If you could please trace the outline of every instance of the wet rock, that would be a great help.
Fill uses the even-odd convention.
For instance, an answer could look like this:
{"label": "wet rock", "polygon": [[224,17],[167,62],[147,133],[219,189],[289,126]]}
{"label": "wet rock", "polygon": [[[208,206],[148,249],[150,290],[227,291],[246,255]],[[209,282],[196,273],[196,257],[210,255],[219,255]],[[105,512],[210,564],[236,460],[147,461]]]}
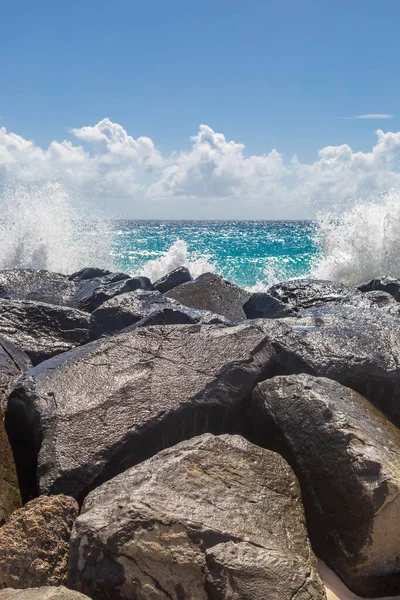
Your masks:
{"label": "wet rock", "polygon": [[0,335],[5,339],[15,344],[26,353],[34,365],[57,354],[64,352],[89,341],[89,315],[74,308],[58,306],[39,302],[27,301],[0,300]]}
{"label": "wet rock", "polygon": [[73,298],[77,290],[77,285],[62,274],[52,272],[44,270],[22,269],[0,270],[0,298],[16,300],[30,300],[60,305],[65,305],[70,306],[73,302]]}
{"label": "wet rock", "polygon": [[68,279],[72,281],[84,281],[107,276],[112,275],[111,271],[104,269],[93,267],[86,267],[70,275]]}
{"label": "wet rock", "polygon": [[280,318],[288,316],[297,316],[297,311],[293,309],[279,299],[272,296],[268,293],[254,293],[246,303],[244,304],[243,309],[248,319],[265,318]]}
{"label": "wet rock", "polygon": [[40,493],[67,493],[81,500],[91,489],[163,448],[203,432],[240,431],[246,426],[245,414],[252,389],[259,380],[270,372],[275,354],[262,330],[248,325],[225,327],[214,325],[180,325],[164,327],[148,327],[102,339],[45,361],[21,377],[9,400],[6,421],[6,426],[13,448],[24,499],[37,494],[34,468],[30,460],[38,460],[37,480]]}
{"label": "wet rock", "polygon": [[366,292],[374,290],[378,290],[386,292],[390,294],[396,301],[400,301],[400,280],[394,278],[388,277],[380,277],[371,280],[362,284],[358,286],[358,289],[363,292]]}
{"label": "wet rock", "polygon": [[293,466],[301,484],[306,510],[309,533],[316,552],[341,578],[354,593],[370,597],[396,595],[400,593],[399,539],[400,531],[400,431],[362,396],[332,380],[303,375],[276,377],[258,385],[252,396],[258,419],[265,431],[264,441],[268,444],[276,435],[278,447]]}
{"label": "wet rock", "polygon": [[3,418],[3,412],[0,407],[0,527],[6,520],[13,511],[21,507],[21,499],[14,460],[12,452],[4,425]]}
{"label": "wet rock", "polygon": [[111,282],[103,283],[99,283],[95,280],[88,281],[79,292],[76,297],[77,305],[80,309],[90,312],[92,312],[105,302],[118,295],[137,290],[152,290],[152,285],[150,281],[147,277],[124,278]]}
{"label": "wet rock", "polygon": [[300,492],[296,478],[290,468],[279,455],[253,445],[241,437],[225,435],[217,437],[208,434],[181,443],[130,469],[92,492],[86,500],[72,533],[68,585],[97,599],[116,595],[120,600],[158,598],[202,600],[229,598],[275,600],[326,599],[325,593],[307,535]]}
{"label": "wet rock", "polygon": [[0,591],[0,600],[88,600],[88,597],[78,592],[70,590],[62,586],[58,587],[50,586],[45,586],[38,588],[31,588],[24,590],[5,589]]}
{"label": "wet rock", "polygon": [[32,363],[26,354],[19,348],[8,340],[0,336],[0,408],[5,410],[7,403],[10,387],[15,379],[21,375],[24,372],[32,367]]}
{"label": "wet rock", "polygon": [[78,513],[78,506],[75,500],[64,495],[48,497],[42,496],[30,502],[20,509],[12,513],[5,525],[0,528],[0,587],[23,588],[37,587],[45,585],[60,585],[66,582],[70,535],[73,523]]}
{"label": "wet rock", "polygon": [[133,292],[119,295],[107,301],[93,312],[90,323],[90,330],[92,339],[96,339],[102,335],[112,333],[129,327],[140,321],[140,326],[168,324],[220,323],[230,323],[224,318],[206,311],[201,311],[188,308],[171,299],[165,297],[158,292],[138,290]]}
{"label": "wet rock", "polygon": [[166,296],[175,300],[186,306],[197,309],[206,310],[221,315],[234,322],[239,322],[246,319],[246,315],[243,309],[243,305],[250,299],[251,294],[241,289],[217,275],[210,273],[205,273],[195,280],[176,287],[167,293]]}
{"label": "wet rock", "polygon": [[352,300],[355,296],[363,296],[357,289],[346,286],[342,284],[330,281],[309,279],[299,279],[297,280],[291,280],[275,285],[268,289],[268,294],[286,305],[291,310],[296,311],[333,302],[338,303],[343,302],[347,303]]}
{"label": "wet rock", "polygon": [[165,293],[171,290],[179,285],[192,281],[192,277],[189,271],[186,267],[179,267],[158,280],[153,284],[154,289],[161,293]]}

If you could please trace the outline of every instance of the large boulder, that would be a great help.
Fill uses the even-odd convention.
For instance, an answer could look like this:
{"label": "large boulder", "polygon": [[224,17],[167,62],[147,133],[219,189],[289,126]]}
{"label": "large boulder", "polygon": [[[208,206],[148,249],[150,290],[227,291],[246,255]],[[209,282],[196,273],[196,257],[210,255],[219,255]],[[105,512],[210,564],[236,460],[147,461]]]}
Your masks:
{"label": "large boulder", "polygon": [[296,311],[314,306],[322,305],[333,302],[336,303],[348,303],[354,300],[354,297],[363,296],[358,290],[336,282],[322,280],[308,279],[296,279],[277,284],[268,289],[268,294],[286,305],[288,309]]}
{"label": "large boulder", "polygon": [[3,417],[3,412],[0,406],[0,527],[6,520],[13,511],[21,507],[21,498],[18,483],[17,475],[12,452],[4,426]]}
{"label": "large boulder", "polygon": [[287,374],[306,373],[333,379],[357,391],[366,397],[400,427],[400,331],[397,320],[378,309],[350,309],[346,307],[337,307],[326,314],[319,308],[319,315],[314,317],[290,318],[279,320],[254,320],[254,326],[259,325],[270,339],[277,355],[277,366],[275,374]]}
{"label": "large boulder", "polygon": [[21,375],[24,372],[32,367],[32,363],[26,354],[17,346],[8,340],[1,336],[0,337],[0,408],[5,410],[8,398],[10,387],[15,379]]}
{"label": "large boulder", "polygon": [[0,591],[0,600],[88,600],[88,597],[78,592],[70,590],[62,586],[57,587],[51,586],[45,586],[38,588],[31,588],[24,590],[4,589]]}
{"label": "large boulder", "polygon": [[79,281],[94,280],[92,279],[113,275],[111,271],[105,269],[94,267],[85,267],[74,273],[67,278],[72,281]]}
{"label": "large boulder", "polygon": [[16,300],[30,300],[60,305],[71,305],[77,289],[77,284],[71,281],[64,275],[44,270],[22,269],[10,269],[0,271],[0,298]]}
{"label": "large boulder", "polygon": [[47,497],[43,496],[30,502],[20,509],[12,513],[5,525],[0,528],[0,587],[23,588],[37,587],[47,585],[60,585],[66,583],[67,568],[70,536],[73,523],[78,513],[78,506],[75,500],[64,495]]}
{"label": "large boulder", "polygon": [[157,598],[203,600],[211,599],[274,600],[326,599],[325,593],[307,535],[299,486],[291,469],[279,455],[255,446],[239,436],[224,435],[217,437],[208,434],[184,442],[127,471],[93,491],[87,498],[72,533],[68,585],[98,600],[111,597],[121,600]]}
{"label": "large boulder", "polygon": [[26,301],[0,300],[0,335],[22,349],[31,360],[34,365],[59,353],[64,352],[89,341],[89,315],[76,309],[38,302]]}
{"label": "large boulder", "polygon": [[165,293],[178,286],[179,285],[192,281],[192,277],[189,271],[186,267],[179,267],[158,280],[153,284],[154,289],[161,293]]}
{"label": "large boulder", "polygon": [[195,280],[178,286],[166,293],[166,296],[175,300],[186,306],[197,309],[206,310],[221,315],[234,322],[239,322],[247,319],[243,306],[250,298],[251,294],[244,290],[225,280],[216,274],[207,273],[202,275]]}
{"label": "large boulder", "polygon": [[356,594],[371,597],[400,594],[400,572],[399,549],[400,527],[400,431],[363,397],[333,380],[302,375],[276,377],[258,384],[253,394],[254,407],[261,429],[261,441],[279,449],[294,468],[301,484],[306,510],[309,533],[316,552]]}
{"label": "large boulder", "polygon": [[286,303],[266,292],[262,293],[256,293],[252,294],[249,300],[244,304],[243,309],[248,319],[267,318],[283,318],[289,316],[297,316],[297,311],[294,309],[289,307]]}
{"label": "large boulder", "polygon": [[180,325],[164,327],[157,326],[142,328],[96,341],[53,358],[37,366],[21,377],[9,400],[6,421],[6,426],[13,448],[24,498],[29,498],[36,493],[35,469],[31,461],[37,461],[37,482],[40,493],[66,493],[80,499],[96,486],[163,448],[203,432],[241,431],[246,425],[245,415],[252,390],[258,381],[269,374],[273,363],[274,353],[263,331],[250,325],[227,327],[211,325]]}
{"label": "large boulder", "polygon": [[358,289],[363,292],[367,292],[375,290],[383,291],[389,293],[396,301],[400,301],[400,280],[395,278],[387,277],[383,277],[375,278],[358,286]]}
{"label": "large boulder", "polygon": [[[152,290],[152,285],[149,278],[143,277],[138,277],[132,278],[121,275],[122,279],[118,279],[114,281],[106,281],[109,276],[103,277],[101,283],[97,280],[90,280],[85,282],[79,290],[76,296],[76,303],[79,308],[88,312],[92,312],[105,302],[116,296],[137,290]],[[111,274],[118,277],[119,274]]]}
{"label": "large boulder", "polygon": [[105,302],[92,313],[90,324],[91,337],[95,339],[104,334],[113,333],[128,327],[140,321],[140,326],[168,324],[192,324],[202,322],[214,323],[223,322],[227,323],[227,320],[209,312],[188,308],[171,299],[167,298],[156,291],[137,290],[116,296]]}

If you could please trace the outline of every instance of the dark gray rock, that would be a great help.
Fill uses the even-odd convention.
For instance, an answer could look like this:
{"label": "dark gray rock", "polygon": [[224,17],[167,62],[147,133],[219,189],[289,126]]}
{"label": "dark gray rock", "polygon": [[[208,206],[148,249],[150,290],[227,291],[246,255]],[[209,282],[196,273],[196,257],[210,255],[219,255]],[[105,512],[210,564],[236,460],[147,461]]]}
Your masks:
{"label": "dark gray rock", "polygon": [[77,290],[77,284],[71,281],[64,275],[44,270],[20,269],[0,271],[0,298],[19,300],[31,300],[60,305],[71,305]]}
{"label": "dark gray rock", "polygon": [[8,340],[0,336],[0,408],[5,410],[10,389],[14,380],[26,371],[32,367],[32,363],[26,354],[17,346]]}
{"label": "dark gray rock", "polygon": [[38,588],[32,588],[24,590],[6,589],[0,591],[0,600],[89,600],[88,597],[78,592],[70,590],[62,586],[59,587],[46,586]]}
{"label": "dark gray rock", "polygon": [[145,277],[138,277],[134,278],[126,278],[108,282],[100,282],[97,280],[89,280],[79,291],[76,297],[77,306],[81,309],[89,312],[93,312],[97,308],[105,302],[118,295],[137,290],[152,290],[152,285],[149,279]]}
{"label": "dark gray rock", "polygon": [[306,509],[308,529],[315,551],[341,578],[352,591],[365,597],[400,595],[400,572],[399,549],[400,527],[400,431],[394,426],[362,396],[332,380],[303,375],[277,377],[259,384],[252,395],[257,416],[265,435],[264,442],[268,444],[275,436],[281,451],[293,466],[301,484]]}
{"label": "dark gray rock", "polygon": [[1,527],[9,516],[17,509],[21,507],[21,498],[18,483],[17,475],[12,452],[3,422],[3,412],[0,407],[0,532]]}
{"label": "dark gray rock", "polygon": [[94,340],[104,334],[112,333],[129,327],[140,321],[140,326],[171,324],[219,323],[230,324],[227,320],[220,316],[208,312],[188,308],[171,299],[165,297],[158,292],[152,291],[138,290],[133,292],[118,295],[104,303],[92,313],[90,324],[91,335]]}
{"label": "dark gray rock", "polygon": [[58,306],[51,304],[29,301],[0,300],[0,335],[22,349],[31,360],[33,364],[37,364],[57,354],[64,352],[89,341],[89,315],[74,308]]}
{"label": "dark gray rock", "polygon": [[358,286],[358,289],[363,292],[375,290],[383,291],[389,293],[396,301],[400,301],[400,280],[393,278],[384,276],[384,277],[375,278]]}
{"label": "dark gray rock", "polygon": [[217,275],[211,273],[207,273],[202,275],[195,280],[178,286],[166,293],[166,296],[173,299],[186,306],[201,310],[206,310],[223,316],[233,322],[239,322],[246,319],[246,315],[243,309],[244,304],[250,299],[251,294],[246,291],[241,289]]}
{"label": "dark gray rock", "polygon": [[[274,355],[267,338],[260,328],[244,325],[229,327],[214,325],[180,325],[164,327],[148,327],[102,339],[45,361],[22,376],[10,397],[6,417],[6,427],[13,449],[24,499],[37,495],[36,482],[40,493],[65,493],[81,500],[89,490],[163,448],[203,432],[243,431],[247,425],[246,416],[250,395],[255,384],[271,371]],[[37,459],[37,482],[33,463]]]}
{"label": "dark gray rock", "polygon": [[182,443],[125,472],[94,491],[87,498],[72,533],[68,583],[70,587],[86,593],[95,600],[112,597],[122,600],[157,598],[175,600],[186,598],[197,600],[217,599],[274,600],[327,599],[307,535],[299,486],[293,472],[279,455],[255,446],[239,436],[220,436],[204,435]]}
{"label": "dark gray rock", "polygon": [[112,275],[111,271],[104,269],[93,267],[86,267],[70,275],[68,279],[72,281],[84,281],[92,279]]}
{"label": "dark gray rock", "polygon": [[335,282],[322,280],[304,279],[297,279],[280,283],[268,289],[269,295],[279,300],[289,308],[295,311],[329,303],[347,303],[353,300],[354,296],[363,296],[358,290]]}
{"label": "dark gray rock", "polygon": [[248,319],[265,318],[280,318],[288,316],[297,316],[297,311],[291,308],[282,301],[272,296],[268,293],[254,293],[246,303],[244,304],[243,309]]}
{"label": "dark gray rock", "polygon": [[158,280],[153,284],[154,289],[161,293],[165,293],[178,286],[179,285],[192,281],[192,277],[189,271],[186,267],[179,267]]}

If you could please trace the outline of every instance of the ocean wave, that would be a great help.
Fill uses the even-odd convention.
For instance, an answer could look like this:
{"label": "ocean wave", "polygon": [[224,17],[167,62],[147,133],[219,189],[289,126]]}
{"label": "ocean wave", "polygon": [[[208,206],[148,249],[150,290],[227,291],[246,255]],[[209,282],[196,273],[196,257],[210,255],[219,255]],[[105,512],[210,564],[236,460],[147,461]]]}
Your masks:
{"label": "ocean wave", "polygon": [[188,244],[183,240],[180,239],[175,241],[165,253],[159,258],[147,261],[143,266],[141,274],[146,276],[155,281],[175,269],[182,266],[187,267],[194,278],[206,272],[215,272],[216,268],[214,263],[210,262],[211,257],[208,255],[199,255],[195,253],[191,253],[188,248]]}

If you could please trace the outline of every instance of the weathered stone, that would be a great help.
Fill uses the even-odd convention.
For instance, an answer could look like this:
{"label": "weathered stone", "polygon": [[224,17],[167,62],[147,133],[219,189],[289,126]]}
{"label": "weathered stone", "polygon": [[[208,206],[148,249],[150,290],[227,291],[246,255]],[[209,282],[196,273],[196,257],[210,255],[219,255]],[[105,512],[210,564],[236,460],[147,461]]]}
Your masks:
{"label": "weathered stone", "polygon": [[47,497],[43,496],[31,501],[22,508],[12,513],[5,525],[0,528],[0,587],[7,587],[24,589],[46,585],[60,585],[66,582],[70,535],[73,523],[78,513],[78,506],[75,500],[64,495]]}
{"label": "weathered stone", "polygon": [[166,293],[166,296],[175,300],[186,306],[197,309],[210,311],[210,312],[221,315],[234,322],[239,322],[246,319],[246,315],[243,309],[243,305],[250,299],[251,294],[246,291],[241,289],[217,275],[211,273],[207,273],[202,275],[195,280],[178,286]]}
{"label": "weathered stone", "polygon": [[105,302],[118,295],[137,290],[152,290],[152,285],[149,278],[145,277],[127,278],[124,275],[124,278],[112,282],[99,284],[94,280],[88,281],[80,290],[76,297],[77,305],[80,309],[92,312]]}
{"label": "weathered stone", "polygon": [[386,292],[390,294],[396,301],[400,301],[400,280],[393,278],[384,276],[384,277],[375,278],[358,286],[358,289],[363,292],[366,292],[374,290],[378,290]]}
{"label": "weathered stone", "polygon": [[296,316],[297,312],[282,301],[272,296],[268,293],[254,293],[246,303],[244,304],[243,309],[248,319],[263,318],[280,318],[288,316]]}
{"label": "weathered stone", "polygon": [[23,372],[31,368],[32,364],[27,355],[19,348],[14,344],[0,336],[0,406],[4,411],[6,408],[10,388],[15,378],[19,377]]}
{"label": "weathered stone", "polygon": [[14,343],[25,352],[34,365],[59,353],[64,352],[89,341],[89,315],[76,309],[38,302],[26,301],[0,300],[0,333],[2,337]]}
{"label": "weathered stone", "polygon": [[20,269],[5,270],[0,271],[0,297],[15,300],[30,300],[60,305],[71,305],[72,301],[78,286],[64,275],[44,270]]}
{"label": "weathered stone", "polygon": [[42,363],[22,376],[10,398],[6,418],[6,426],[13,448],[23,496],[27,499],[36,493],[35,469],[29,460],[38,460],[37,481],[41,493],[66,493],[80,499],[96,486],[163,448],[203,432],[241,431],[246,426],[245,415],[250,395],[256,383],[270,372],[273,363],[274,353],[263,331],[250,325],[227,327],[215,325],[179,325],[162,327],[148,327],[102,339],[80,347]]}
{"label": "weathered stone", "polygon": [[21,507],[21,500],[14,460],[12,452],[4,426],[3,417],[3,412],[0,406],[0,527],[6,520],[13,511]]}
{"label": "weathered stone", "polygon": [[171,299],[167,298],[156,291],[137,290],[116,296],[103,304],[92,313],[90,324],[91,337],[95,339],[106,333],[113,333],[131,326],[141,320],[140,326],[168,324],[190,324],[207,322],[212,323],[227,322],[227,320],[209,312],[188,308]]}
{"label": "weathered stone", "polygon": [[112,275],[111,271],[104,269],[93,267],[86,267],[70,275],[68,279],[72,281],[84,281],[102,277]]}
{"label": "weathered stone", "polygon": [[[174,600],[189,598],[193,600],[221,599],[274,600],[326,599],[325,593],[307,535],[299,486],[293,472],[279,455],[255,446],[239,436],[213,436],[208,434],[183,442],[132,468],[92,492],[85,501],[81,516],[76,520],[72,536],[68,582],[70,587],[86,593],[96,600],[112,597],[122,600],[155,598]],[[258,583],[263,588],[255,591]]]}
{"label": "weathered stone", "polygon": [[154,289],[161,293],[165,293],[178,286],[179,285],[192,281],[192,277],[189,271],[186,267],[179,267],[158,280],[153,284]]}
{"label": "weathered stone", "polygon": [[349,302],[356,296],[362,295],[356,288],[352,288],[336,282],[322,280],[306,279],[298,279],[296,280],[291,280],[275,285],[268,289],[268,294],[286,304],[288,308],[296,311],[314,306],[317,306],[329,303]]}
{"label": "weathered stone", "polygon": [[88,597],[78,592],[70,590],[62,586],[58,587],[50,586],[45,586],[38,588],[31,588],[24,590],[6,589],[0,590],[0,600],[88,600]]}
{"label": "weathered stone", "polygon": [[303,374],[274,378],[259,384],[252,395],[261,432],[264,427],[264,442],[280,450],[294,468],[302,488],[306,509],[308,527],[313,546],[317,553],[355,593],[370,597],[400,595],[400,570],[399,549],[400,527],[400,431],[362,396],[332,380]]}

